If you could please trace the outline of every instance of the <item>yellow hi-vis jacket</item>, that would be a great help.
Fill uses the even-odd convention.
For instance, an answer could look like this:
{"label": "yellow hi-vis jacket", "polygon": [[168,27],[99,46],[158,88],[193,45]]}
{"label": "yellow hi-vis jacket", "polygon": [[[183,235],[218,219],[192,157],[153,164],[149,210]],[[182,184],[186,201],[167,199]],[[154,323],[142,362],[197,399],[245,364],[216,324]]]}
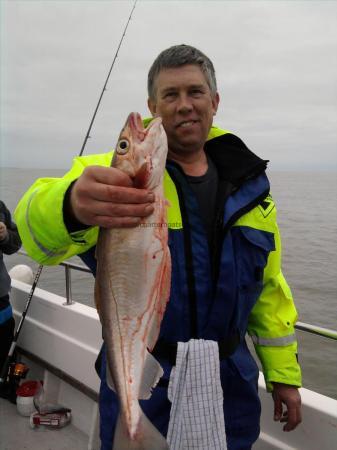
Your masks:
{"label": "yellow hi-vis jacket", "polygon": [[[240,286],[233,286],[233,291],[257,292],[247,314],[247,323],[238,325],[242,333],[248,332],[252,338],[258,356],[262,364],[264,376],[268,390],[272,390],[272,382],[279,382],[301,387],[301,373],[297,358],[297,345],[294,327],[297,318],[297,314],[290,289],[281,271],[281,245],[278,227],[276,221],[276,207],[265,186],[269,187],[264,172],[259,176],[247,176],[241,183],[225,204],[225,220],[228,220],[228,238],[233,239],[235,232],[244,243],[261,253],[259,257],[266,260],[258,284],[252,289]],[[69,233],[64,222],[63,213],[63,204],[65,195],[69,187],[81,174],[86,167],[91,165],[110,166],[112,156],[112,152],[74,158],[73,168],[61,178],[42,178],[37,180],[22,197],[15,211],[15,218],[24,247],[29,255],[40,264],[54,265],[71,257],[85,252],[96,244],[98,233],[98,227],[91,227],[77,232]],[[184,220],[182,216],[179,196],[169,171],[165,171],[164,186],[165,195],[169,202],[168,213],[169,233],[182,232]],[[248,150],[240,140],[228,132],[212,127],[207,144],[210,149],[220,145],[228,148],[228,153],[235,146],[234,160],[241,150],[239,167],[242,163]],[[253,193],[256,198],[255,203],[250,200]],[[236,204],[242,202],[240,212]],[[254,274],[248,274],[248,278],[258,275]],[[228,211],[233,208],[234,214]],[[248,204],[244,203],[246,196]],[[231,145],[226,146],[229,140]]]}

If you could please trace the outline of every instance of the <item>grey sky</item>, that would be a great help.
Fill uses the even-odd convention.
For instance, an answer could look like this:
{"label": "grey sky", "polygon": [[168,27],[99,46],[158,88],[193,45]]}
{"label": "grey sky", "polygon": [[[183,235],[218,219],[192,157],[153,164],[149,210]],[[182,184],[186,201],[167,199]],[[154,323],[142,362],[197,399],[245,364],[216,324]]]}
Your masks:
{"label": "grey sky", "polygon": [[[122,124],[130,111],[138,111],[143,115],[148,115],[146,103],[146,77],[149,66],[162,49],[177,43],[189,43],[199,48],[211,57],[216,69],[221,102],[215,123],[240,136],[252,150],[262,157],[271,160],[271,169],[337,169],[337,1],[143,1],[139,0],[114,69],[85,153],[105,152],[113,147]],[[95,106],[127,19],[133,5],[131,1],[1,1],[1,167],[45,167],[68,168],[73,157],[79,152]]]}

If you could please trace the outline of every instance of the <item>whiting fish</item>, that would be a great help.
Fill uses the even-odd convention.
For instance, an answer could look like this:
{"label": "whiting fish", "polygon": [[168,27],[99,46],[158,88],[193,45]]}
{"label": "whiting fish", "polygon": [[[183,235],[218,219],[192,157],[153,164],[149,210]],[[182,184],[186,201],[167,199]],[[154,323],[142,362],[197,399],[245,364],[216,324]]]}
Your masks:
{"label": "whiting fish", "polygon": [[104,339],[107,351],[107,383],[117,393],[120,409],[112,450],[168,450],[168,445],[165,439],[147,418],[141,409],[138,399],[148,399],[151,395],[151,391],[163,374],[162,368],[149,351],[153,349],[158,337],[162,319],[169,296],[171,272],[171,262],[168,244],[168,230],[166,224],[166,201],[163,194],[163,178],[167,153],[167,139],[160,118],[154,118],[145,129],[140,115],[131,112],[120,135],[113,158],[112,166],[128,174],[134,182],[134,186],[151,190],[155,194],[154,211],[149,217],[143,219],[139,227],[129,228],[100,229],[96,250],[97,262],[97,271],[95,287],[95,299],[102,325]]}

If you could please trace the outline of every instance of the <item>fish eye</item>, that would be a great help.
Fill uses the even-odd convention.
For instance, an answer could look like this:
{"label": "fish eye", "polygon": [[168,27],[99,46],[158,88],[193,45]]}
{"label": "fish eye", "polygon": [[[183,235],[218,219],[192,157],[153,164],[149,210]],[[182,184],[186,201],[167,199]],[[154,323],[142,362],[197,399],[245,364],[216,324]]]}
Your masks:
{"label": "fish eye", "polygon": [[117,150],[116,148],[117,153],[123,155],[127,153],[129,149],[129,141],[125,139],[121,139],[118,143],[117,146]]}

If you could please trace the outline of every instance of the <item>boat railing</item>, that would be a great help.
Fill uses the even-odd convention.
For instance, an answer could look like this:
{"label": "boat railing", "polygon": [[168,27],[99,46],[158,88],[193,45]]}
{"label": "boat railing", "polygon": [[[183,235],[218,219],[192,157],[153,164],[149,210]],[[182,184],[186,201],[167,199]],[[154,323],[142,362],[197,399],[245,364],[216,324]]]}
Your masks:
{"label": "boat railing", "polygon": [[[82,265],[67,261],[59,263],[59,265],[65,267],[66,296],[66,300],[65,305],[71,305],[75,303],[72,298],[71,275],[72,270],[89,273],[91,274],[91,270],[87,267]],[[337,341],[337,331],[319,326],[306,323],[302,322],[296,322],[295,328],[300,331],[322,337],[326,339],[331,339]],[[27,257],[29,257],[25,251],[20,250],[18,253]]]}
{"label": "boat railing", "polygon": [[66,300],[65,305],[70,305],[74,303],[72,296],[71,274],[71,270],[73,270],[90,273],[91,275],[91,271],[88,267],[70,262],[65,261],[67,262],[62,262],[58,265],[64,266],[65,270],[66,293]]}

